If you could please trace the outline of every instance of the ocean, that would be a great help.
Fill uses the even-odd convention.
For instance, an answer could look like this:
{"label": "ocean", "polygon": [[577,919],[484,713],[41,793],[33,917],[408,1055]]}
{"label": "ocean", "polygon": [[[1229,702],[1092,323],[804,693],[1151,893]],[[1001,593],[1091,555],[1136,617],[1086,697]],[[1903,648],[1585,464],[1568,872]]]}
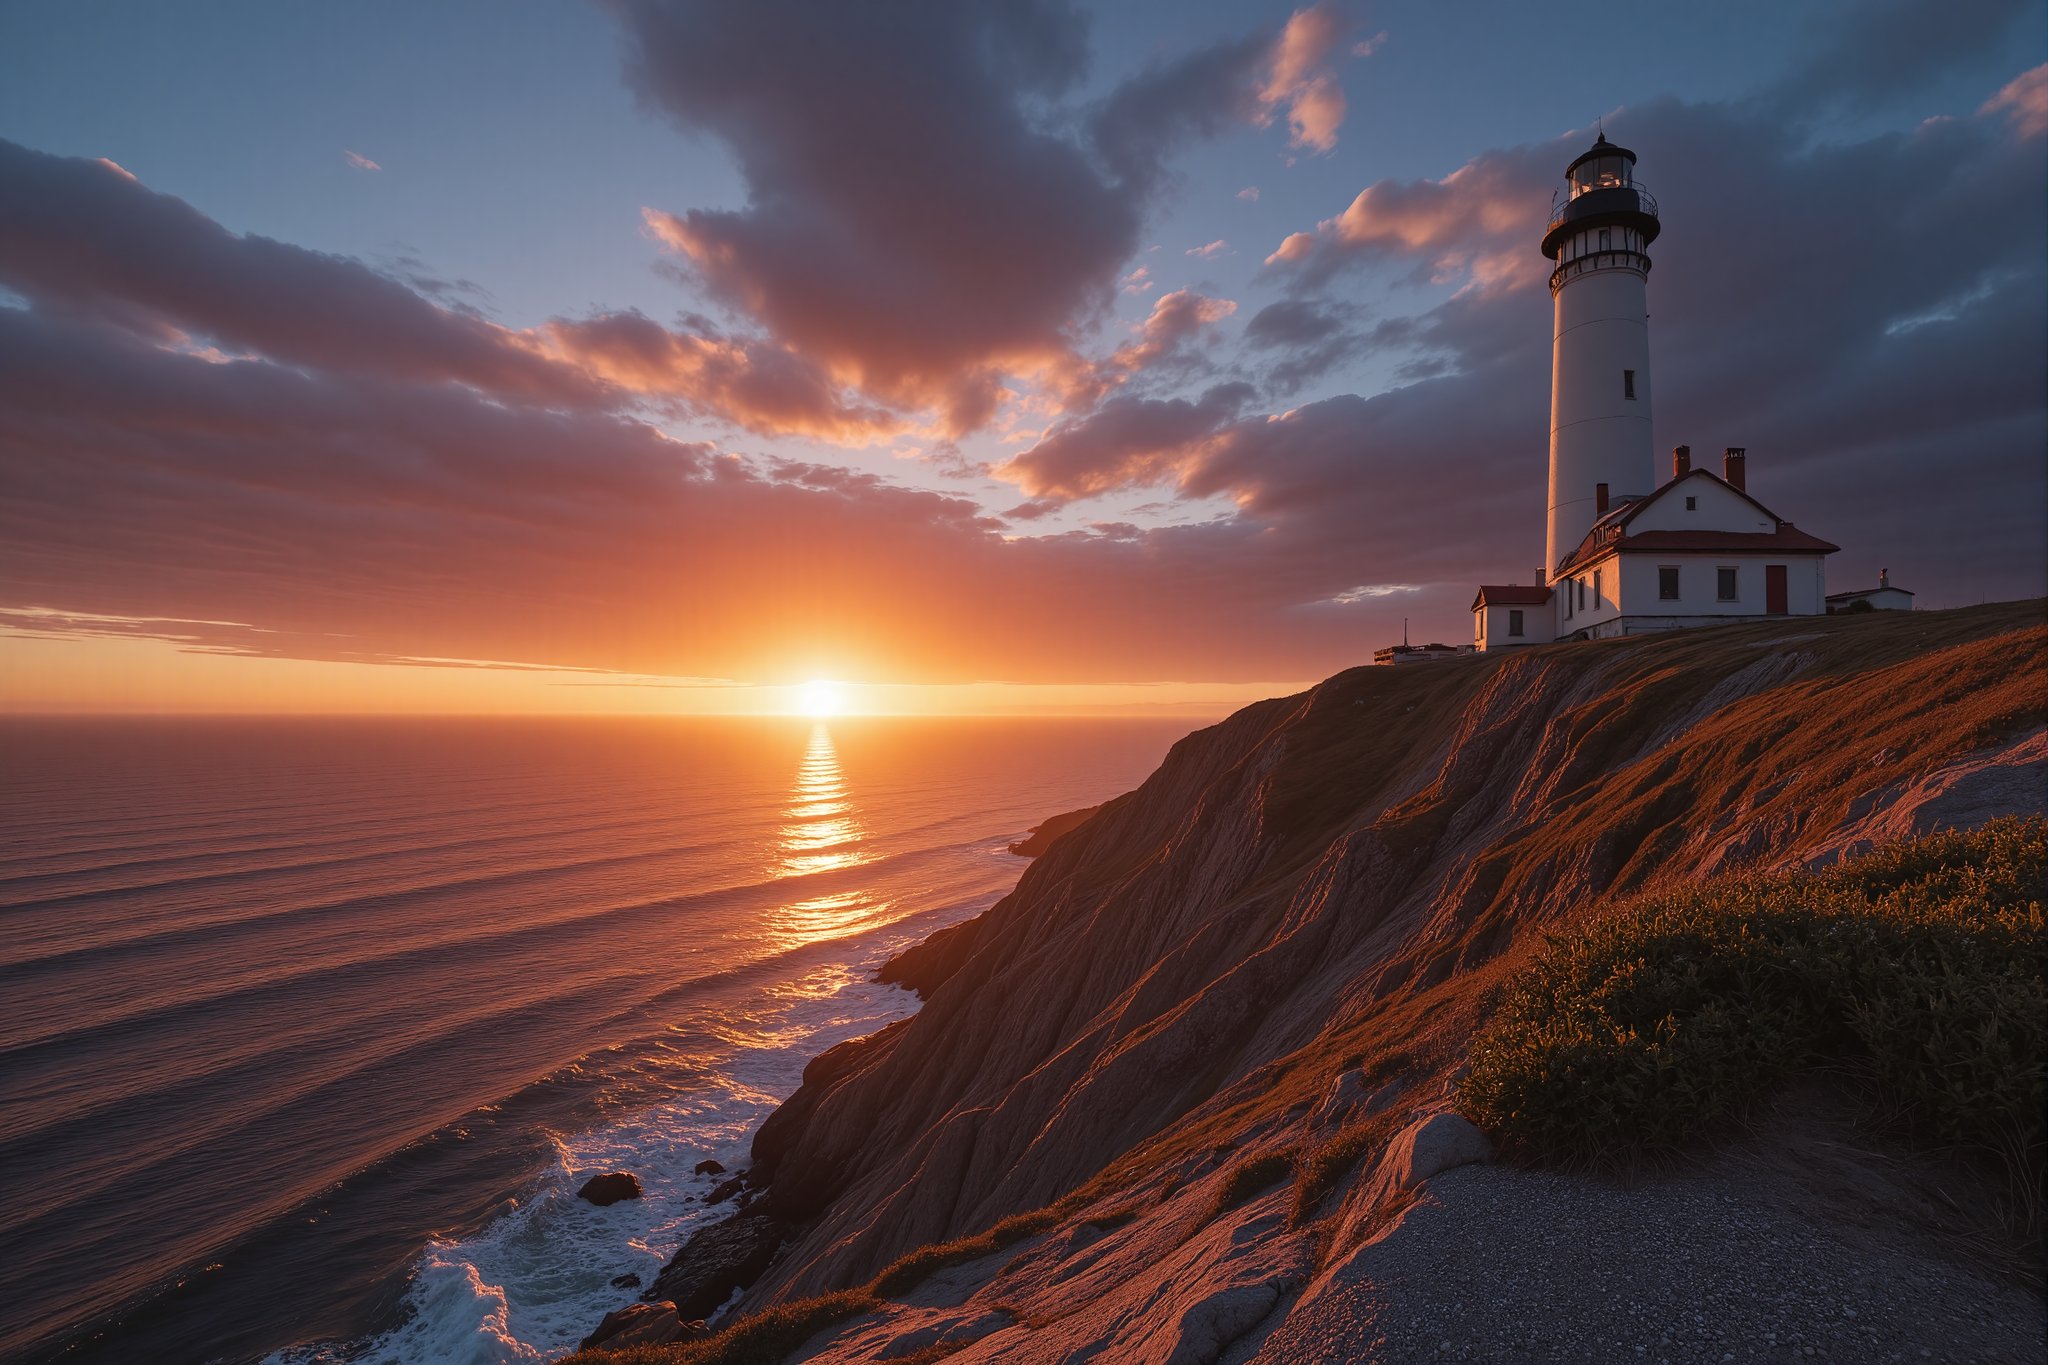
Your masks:
{"label": "ocean", "polygon": [[[701,1160],[744,1166],[748,1137],[819,1051],[914,1011],[915,997],[870,979],[891,952],[995,903],[1027,865],[1004,848],[1040,819],[1130,790],[1189,726],[1185,721],[1036,719],[10,719],[0,730],[0,1359],[323,1364],[552,1360],[638,1291],[614,1278],[653,1275],[706,1213]],[[646,1195],[602,1210],[573,1197],[583,1178],[612,1168],[635,1172]]]}

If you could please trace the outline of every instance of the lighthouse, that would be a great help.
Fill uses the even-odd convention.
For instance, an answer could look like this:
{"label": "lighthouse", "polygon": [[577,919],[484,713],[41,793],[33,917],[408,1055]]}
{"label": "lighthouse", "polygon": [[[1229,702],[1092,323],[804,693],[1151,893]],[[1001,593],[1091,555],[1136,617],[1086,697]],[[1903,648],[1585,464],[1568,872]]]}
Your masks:
{"label": "lighthouse", "polygon": [[[1821,613],[1857,594],[1825,594],[1825,557],[1840,548],[1775,514],[1751,490],[1748,448],[1727,447],[1719,474],[1693,462],[1689,444],[1673,447],[1666,477],[1653,451],[1647,317],[1648,246],[1659,235],[1658,205],[1634,179],[1635,153],[1606,141],[1604,134],[1566,168],[1566,197],[1553,208],[1540,245],[1553,266],[1553,374],[1545,560],[1534,582],[1482,585],[1473,601],[1475,653]],[[1910,595],[1895,594],[1892,603],[1910,606]]]}
{"label": "lighthouse", "polygon": [[1554,583],[1561,560],[1573,552],[1609,504],[1646,495],[1658,485],[1652,434],[1647,308],[1648,247],[1660,232],[1655,199],[1635,181],[1635,153],[1605,140],[1604,134],[1566,168],[1566,197],[1554,208],[1542,240],[1542,251],[1555,265],[1549,281],[1554,302],[1553,369],[1545,578]]}

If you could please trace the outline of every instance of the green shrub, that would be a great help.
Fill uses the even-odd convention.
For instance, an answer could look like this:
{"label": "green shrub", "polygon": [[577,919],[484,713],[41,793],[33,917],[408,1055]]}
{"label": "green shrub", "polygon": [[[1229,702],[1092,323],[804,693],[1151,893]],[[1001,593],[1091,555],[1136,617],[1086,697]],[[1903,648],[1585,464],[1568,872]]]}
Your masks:
{"label": "green shrub", "polygon": [[1570,935],[1554,938],[1508,989],[1502,1008],[1476,1043],[1459,1095],[1461,1109],[1509,1147],[1564,1160],[1604,1160],[1683,1144],[1753,1107],[1799,1069],[1828,1063],[1863,1071],[1906,1125],[1937,1143],[1996,1151],[2015,1173],[2040,1171],[2048,1024],[2043,903],[2048,885],[2048,820],[2005,819],[1972,834],[1943,834],[1890,846],[1821,873],[1723,878],[1635,903]]}

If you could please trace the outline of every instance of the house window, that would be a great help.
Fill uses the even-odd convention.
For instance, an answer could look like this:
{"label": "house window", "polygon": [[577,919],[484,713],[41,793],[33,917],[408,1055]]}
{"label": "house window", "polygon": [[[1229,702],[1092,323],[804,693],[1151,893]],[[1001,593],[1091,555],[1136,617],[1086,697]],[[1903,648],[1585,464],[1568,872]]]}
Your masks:
{"label": "house window", "polygon": [[1659,595],[1660,600],[1678,600],[1680,596],[1680,576],[1679,566],[1667,565],[1658,567]]}
{"label": "house window", "polygon": [[1508,633],[1511,638],[1524,635],[1524,612],[1519,609],[1511,609],[1508,614]]}
{"label": "house window", "polygon": [[1593,605],[1597,610],[1602,604],[1602,583],[1600,570],[1595,570],[1592,577],[1592,593]]}
{"label": "house window", "polygon": [[1737,601],[1739,597],[1737,568],[1724,566],[1717,569],[1717,600],[1727,602]]}
{"label": "house window", "polygon": [[1624,379],[1624,397],[1628,400],[1636,399],[1635,380],[1635,371],[1631,369],[1625,369],[1623,373]]}
{"label": "house window", "polygon": [[1685,499],[1685,509],[1689,511],[1697,510],[1697,496],[1687,496]]}
{"label": "house window", "polygon": [[1577,603],[1579,610],[1584,610],[1586,605],[1586,584],[1584,580],[1576,580]]}

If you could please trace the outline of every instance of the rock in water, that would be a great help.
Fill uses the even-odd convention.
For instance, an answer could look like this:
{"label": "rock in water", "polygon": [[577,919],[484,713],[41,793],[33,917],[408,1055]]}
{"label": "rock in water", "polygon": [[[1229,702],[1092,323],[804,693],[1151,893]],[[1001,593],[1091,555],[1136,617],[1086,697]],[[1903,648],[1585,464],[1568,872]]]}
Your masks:
{"label": "rock in water", "polygon": [[786,1233],[786,1225],[774,1216],[757,1212],[740,1215],[704,1228],[695,1233],[658,1276],[651,1294],[673,1301],[683,1319],[709,1317],[736,1289],[750,1286],[770,1264]]}
{"label": "rock in water", "polygon": [[581,1350],[617,1351],[640,1346],[652,1346],[702,1338],[710,1333],[701,1321],[687,1322],[679,1314],[674,1303],[662,1301],[651,1303],[637,1303],[607,1314],[596,1330],[579,1344]]}
{"label": "rock in water", "polygon": [[578,1196],[600,1207],[608,1206],[622,1200],[639,1199],[643,1193],[636,1176],[627,1172],[612,1172],[592,1177],[578,1191]]}
{"label": "rock in water", "polygon": [[609,1283],[613,1288],[637,1288],[641,1286],[642,1280],[639,1274],[629,1272],[613,1277]]}
{"label": "rock in water", "polygon": [[706,1199],[707,1204],[716,1205],[738,1193],[745,1186],[745,1172],[722,1182],[714,1187]]}
{"label": "rock in water", "polygon": [[714,1159],[707,1159],[697,1163],[693,1172],[698,1175],[719,1175],[724,1174],[726,1169],[721,1163]]}

